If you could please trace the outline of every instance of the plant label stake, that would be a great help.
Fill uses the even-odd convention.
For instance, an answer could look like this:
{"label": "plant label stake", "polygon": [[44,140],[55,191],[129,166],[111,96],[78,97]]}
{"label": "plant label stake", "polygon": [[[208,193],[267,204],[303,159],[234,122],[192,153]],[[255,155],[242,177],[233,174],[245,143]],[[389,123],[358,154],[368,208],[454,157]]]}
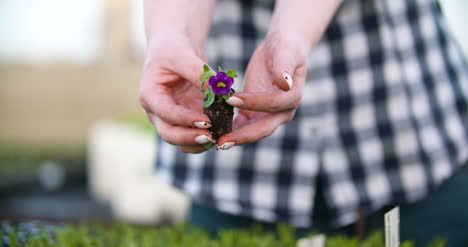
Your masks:
{"label": "plant label stake", "polygon": [[399,230],[400,217],[399,212],[399,207],[396,207],[391,210],[385,214],[385,241],[386,247],[399,247],[400,243]]}
{"label": "plant label stake", "polygon": [[325,236],[322,234],[318,234],[320,235],[315,235],[307,238],[303,238],[298,241],[297,243],[297,247],[325,247]]}

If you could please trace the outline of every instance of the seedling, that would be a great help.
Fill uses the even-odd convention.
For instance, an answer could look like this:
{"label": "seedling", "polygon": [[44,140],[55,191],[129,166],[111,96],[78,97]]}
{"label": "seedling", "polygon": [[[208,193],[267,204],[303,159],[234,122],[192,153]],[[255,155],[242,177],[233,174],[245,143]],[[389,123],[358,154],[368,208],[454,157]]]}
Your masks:
{"label": "seedling", "polygon": [[[201,89],[204,93],[204,112],[210,119],[212,127],[208,129],[212,134],[213,139],[216,140],[223,135],[230,133],[232,130],[234,111],[232,106],[226,103],[226,100],[235,92],[232,86],[237,75],[235,70],[228,70],[224,72],[221,67],[218,67],[218,72],[216,73],[211,70],[207,65],[204,65],[204,72],[200,77],[202,84]],[[205,90],[204,88],[207,81],[209,85]]]}

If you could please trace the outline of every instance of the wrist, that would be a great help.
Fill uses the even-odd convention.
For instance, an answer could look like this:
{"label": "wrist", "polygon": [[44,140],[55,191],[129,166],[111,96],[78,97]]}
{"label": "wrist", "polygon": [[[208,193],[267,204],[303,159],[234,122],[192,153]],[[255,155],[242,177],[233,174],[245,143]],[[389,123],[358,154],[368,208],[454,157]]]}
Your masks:
{"label": "wrist", "polygon": [[153,33],[152,37],[148,37],[147,47],[146,52],[146,59],[151,60],[155,59],[155,56],[163,54],[174,54],[180,52],[192,52],[201,59],[205,61],[207,60],[205,55],[203,46],[196,45],[190,37],[188,33],[183,31],[177,30],[158,30],[160,31]]}
{"label": "wrist", "polygon": [[187,0],[176,0],[172,1],[154,0],[144,0],[144,7],[145,31],[148,42],[153,38],[159,33],[163,33],[172,30],[178,32],[186,32],[189,21],[188,18],[190,12],[188,3],[190,2]]}
{"label": "wrist", "polygon": [[195,50],[199,52],[204,49],[204,44],[208,35],[211,19],[216,2],[216,0],[176,0],[172,1],[154,0],[145,0],[145,19],[146,35],[148,44],[166,35],[174,35],[178,36],[182,35],[189,38],[189,40]]}
{"label": "wrist", "polygon": [[204,44],[197,42],[192,38],[188,32],[184,31],[176,30],[171,30],[164,29],[156,31],[158,32],[153,33],[151,37],[148,37],[147,44],[147,52],[152,53],[157,52],[158,49],[166,47],[167,50],[170,47],[177,50],[179,45],[183,44],[184,48],[188,48],[192,50],[196,55],[204,60],[206,60],[204,49]]}
{"label": "wrist", "polygon": [[309,37],[303,32],[284,27],[278,26],[270,28],[266,36],[265,43],[268,48],[281,47],[281,49],[294,50],[295,56],[307,56],[311,51],[312,47],[312,43]]}

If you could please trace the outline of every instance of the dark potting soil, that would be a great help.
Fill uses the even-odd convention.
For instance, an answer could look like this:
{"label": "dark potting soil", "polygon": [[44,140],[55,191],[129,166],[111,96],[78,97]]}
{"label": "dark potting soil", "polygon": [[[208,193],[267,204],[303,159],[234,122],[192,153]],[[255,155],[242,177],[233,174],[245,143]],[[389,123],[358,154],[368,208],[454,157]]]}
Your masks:
{"label": "dark potting soil", "polygon": [[[215,100],[213,104],[207,108],[204,108],[204,112],[210,119],[212,127],[208,129],[212,134],[213,139],[216,140],[223,135],[230,133],[232,130],[232,126],[234,113],[234,109],[231,105],[227,104],[223,98],[219,95],[215,95]],[[231,90],[231,94],[235,92],[232,88]]]}

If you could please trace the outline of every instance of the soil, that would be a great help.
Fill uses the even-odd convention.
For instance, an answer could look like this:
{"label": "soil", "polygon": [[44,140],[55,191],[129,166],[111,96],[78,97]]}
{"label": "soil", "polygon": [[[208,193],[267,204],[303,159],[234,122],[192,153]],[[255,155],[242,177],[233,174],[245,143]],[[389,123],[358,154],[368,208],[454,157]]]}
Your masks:
{"label": "soil", "polygon": [[[232,126],[234,113],[234,109],[231,105],[227,104],[223,98],[219,95],[215,95],[215,100],[213,104],[207,108],[204,108],[204,112],[210,119],[212,127],[208,129],[212,134],[213,140],[218,140],[221,136],[232,132]],[[235,93],[233,89],[231,89],[231,93]]]}

